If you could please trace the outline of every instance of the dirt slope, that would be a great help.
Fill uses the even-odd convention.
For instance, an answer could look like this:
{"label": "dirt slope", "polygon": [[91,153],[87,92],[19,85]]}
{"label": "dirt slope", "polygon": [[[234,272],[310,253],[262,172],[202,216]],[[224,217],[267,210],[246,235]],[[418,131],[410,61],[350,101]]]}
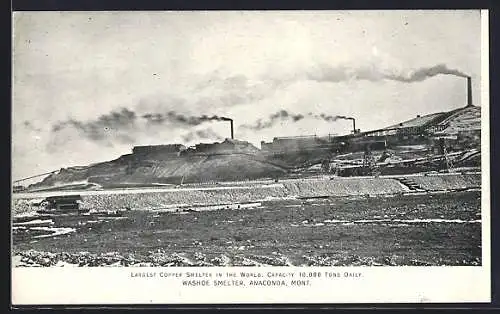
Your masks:
{"label": "dirt slope", "polygon": [[195,182],[228,181],[262,178],[266,177],[270,178],[284,174],[288,170],[275,164],[267,163],[261,158],[247,154],[220,154],[216,155],[205,155],[191,156],[166,160],[147,160],[133,161],[131,157],[122,157],[113,161],[101,163],[86,167],[75,167],[64,169],[55,174],[51,175],[38,184],[31,187],[32,189],[55,186],[85,181],[98,184],[104,187],[109,187],[114,185],[125,184],[166,183],[175,184]]}

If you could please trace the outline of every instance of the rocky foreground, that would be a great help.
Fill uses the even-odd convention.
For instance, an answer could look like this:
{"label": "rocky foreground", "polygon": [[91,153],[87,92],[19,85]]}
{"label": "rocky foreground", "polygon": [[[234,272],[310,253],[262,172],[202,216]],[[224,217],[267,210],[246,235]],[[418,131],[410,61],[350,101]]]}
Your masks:
{"label": "rocky foreground", "polygon": [[[411,193],[380,197],[363,196],[302,199],[284,199],[261,202],[249,208],[233,209],[176,211],[134,210],[124,211],[121,217],[104,217],[92,215],[54,215],[49,217],[21,216],[13,228],[13,266],[27,267],[74,266],[86,267],[107,266],[267,266],[405,266],[418,265],[438,266],[481,265],[482,240],[481,227],[481,191],[461,191],[441,193]],[[133,194],[127,194],[132,200],[142,201]]]}
{"label": "rocky foreground", "polygon": [[[222,254],[210,257],[202,253],[196,253],[191,258],[181,253],[168,254],[162,250],[151,252],[146,256],[139,257],[131,254],[125,256],[115,252],[96,254],[87,252],[71,253],[53,253],[30,250],[28,251],[14,253],[13,262],[13,267],[136,267],[174,267],[219,266],[445,266],[442,260],[431,261],[411,260],[406,260],[396,255],[381,257],[363,257],[356,255],[349,255],[344,257],[323,255],[303,255],[304,262],[296,265],[292,264],[286,256],[276,253],[271,256],[253,255],[236,255],[230,256]],[[463,265],[474,266],[482,265],[479,258],[474,258],[470,260],[456,260],[452,266],[459,266]],[[445,265],[450,266],[449,261]]]}

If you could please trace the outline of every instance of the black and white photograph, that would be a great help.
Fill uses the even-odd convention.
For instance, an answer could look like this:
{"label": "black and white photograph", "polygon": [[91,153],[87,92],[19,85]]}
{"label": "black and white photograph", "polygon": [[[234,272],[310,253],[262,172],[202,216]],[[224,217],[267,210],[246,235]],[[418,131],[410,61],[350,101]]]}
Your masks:
{"label": "black and white photograph", "polygon": [[[13,269],[36,269],[40,274],[51,269],[127,269],[127,277],[153,277],[186,269],[181,286],[222,286],[307,287],[315,277],[360,277],[363,273],[336,271],[336,267],[371,269],[481,267],[485,265],[487,195],[484,184],[489,160],[484,131],[488,126],[484,63],[489,51],[483,51],[481,10],[416,10],[372,11],[150,11],[13,12],[12,58],[12,183],[11,224]],[[217,281],[209,272],[211,268],[239,269],[235,278]]]}

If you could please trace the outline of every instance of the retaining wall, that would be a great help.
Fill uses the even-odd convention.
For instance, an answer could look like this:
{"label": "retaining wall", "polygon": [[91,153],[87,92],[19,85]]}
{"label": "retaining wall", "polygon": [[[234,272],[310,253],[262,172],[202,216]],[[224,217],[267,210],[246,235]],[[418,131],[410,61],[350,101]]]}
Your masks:
{"label": "retaining wall", "polygon": [[[335,178],[331,180],[325,179],[310,179],[283,181],[278,184],[246,187],[227,187],[216,189],[197,190],[193,189],[178,189],[174,190],[143,193],[103,194],[82,195],[83,202],[82,207],[96,210],[147,209],[156,209],[165,208],[177,204],[199,204],[210,205],[261,201],[272,198],[334,196],[394,194],[408,192],[407,188],[394,178]],[[481,184],[481,174],[466,174],[464,175],[422,176],[411,176],[412,180],[426,190],[431,191],[472,188],[479,188]],[[36,207],[29,204],[29,199],[14,199],[12,205],[13,215],[26,214],[35,212]]]}
{"label": "retaining wall", "polygon": [[481,187],[481,174],[466,174],[464,175],[457,175],[421,176],[417,176],[411,177],[412,181],[413,181],[421,187],[426,190],[432,191],[439,190],[473,188],[477,188]]}

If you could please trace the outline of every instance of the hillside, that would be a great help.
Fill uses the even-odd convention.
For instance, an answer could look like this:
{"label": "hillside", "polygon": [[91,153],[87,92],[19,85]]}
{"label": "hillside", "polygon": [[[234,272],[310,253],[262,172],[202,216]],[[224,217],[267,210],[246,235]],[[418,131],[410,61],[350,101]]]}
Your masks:
{"label": "hillside", "polygon": [[169,183],[173,184],[199,182],[222,181],[227,181],[251,179],[266,177],[271,177],[275,175],[283,174],[287,170],[257,159],[251,155],[241,154],[215,154],[204,156],[191,156],[183,158],[151,162],[147,165],[140,166],[131,174],[123,177],[122,182],[141,182],[145,183],[149,182],[153,179],[159,183]]}
{"label": "hillside", "polygon": [[156,152],[151,156],[144,154],[137,156],[133,154],[122,156],[118,159],[83,167],[75,167],[65,168],[56,173],[52,174],[39,183],[30,186],[30,190],[44,189],[56,186],[73,185],[77,183],[95,184],[102,187],[131,186],[145,184],[175,184],[200,182],[229,181],[263,178],[271,178],[285,174],[288,170],[278,164],[266,161],[263,157],[256,154],[245,153],[238,150],[238,152],[220,152],[202,153],[192,152],[183,156],[174,156],[158,158]]}

